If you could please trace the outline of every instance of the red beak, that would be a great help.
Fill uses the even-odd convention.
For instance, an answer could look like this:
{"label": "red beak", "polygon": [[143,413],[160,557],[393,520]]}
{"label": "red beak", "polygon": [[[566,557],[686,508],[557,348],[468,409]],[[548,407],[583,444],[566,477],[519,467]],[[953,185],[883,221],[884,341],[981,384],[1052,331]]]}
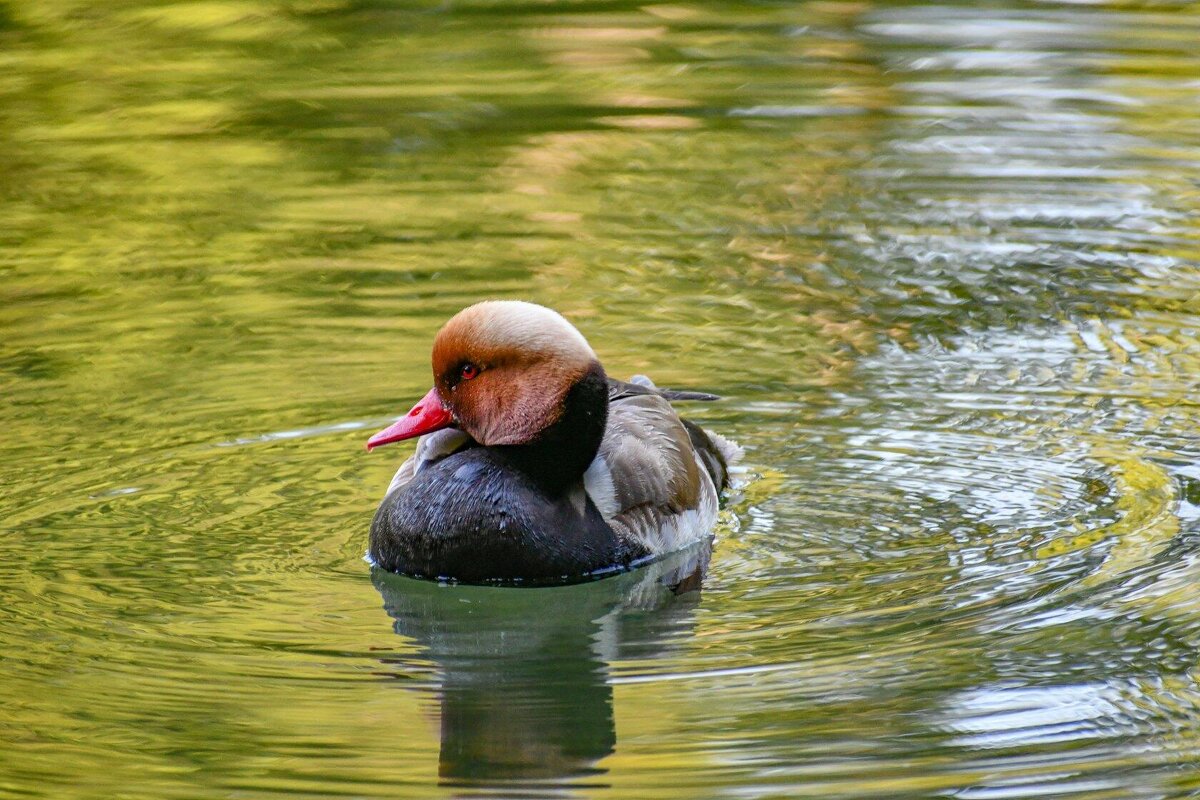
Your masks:
{"label": "red beak", "polygon": [[387,428],[377,433],[368,440],[365,448],[369,451],[379,446],[412,438],[451,426],[454,422],[452,414],[444,406],[434,387],[402,418]]}

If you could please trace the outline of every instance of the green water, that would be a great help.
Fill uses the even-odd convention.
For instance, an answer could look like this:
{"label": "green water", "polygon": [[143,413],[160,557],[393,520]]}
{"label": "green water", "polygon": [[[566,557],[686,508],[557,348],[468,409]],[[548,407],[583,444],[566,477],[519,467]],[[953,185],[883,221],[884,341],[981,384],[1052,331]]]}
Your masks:
{"label": "green water", "polygon": [[[1169,798],[1200,795],[1200,8],[1184,3],[568,2],[327,0],[191,2],[15,0],[0,3],[0,796],[7,798],[527,797],[654,798]],[[440,587],[372,573],[362,559],[370,516],[406,446],[364,454],[363,441],[428,390],[428,346],[441,320],[480,297],[530,298],[574,319],[615,376],[643,372],[665,385],[722,392],[724,403],[690,407],[693,417],[747,446],[751,476],[730,501],[701,591],[674,595],[662,586],[694,556],[585,586],[531,590]]]}

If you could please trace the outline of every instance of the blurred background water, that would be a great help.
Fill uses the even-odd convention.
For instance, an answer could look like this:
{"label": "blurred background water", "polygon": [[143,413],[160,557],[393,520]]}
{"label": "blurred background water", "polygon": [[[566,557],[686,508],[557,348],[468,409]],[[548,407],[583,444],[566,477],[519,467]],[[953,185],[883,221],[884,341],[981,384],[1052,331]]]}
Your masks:
{"label": "blurred background water", "polygon": [[[200,0],[196,2],[8,0],[0,5],[0,797],[322,797],[871,798],[1184,797],[1200,791],[1200,8],[1185,2],[671,2],[471,0]],[[727,396],[690,414],[746,445],[755,478],[731,499],[701,592],[667,592],[675,562],[586,586],[526,591],[435,586],[371,573],[363,560],[367,522],[404,448],[362,453],[364,438],[426,392],[431,335],[454,310],[483,297],[525,298],[555,306],[578,324],[612,372]]]}

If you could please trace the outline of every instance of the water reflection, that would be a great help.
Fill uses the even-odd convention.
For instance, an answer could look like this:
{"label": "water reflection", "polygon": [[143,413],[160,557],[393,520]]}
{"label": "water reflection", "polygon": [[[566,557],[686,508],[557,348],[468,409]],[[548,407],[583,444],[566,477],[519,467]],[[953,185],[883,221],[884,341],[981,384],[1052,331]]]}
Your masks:
{"label": "water reflection", "polygon": [[[711,554],[709,541],[628,574],[588,584],[522,591],[509,588],[450,586],[407,579],[374,568],[371,577],[398,634],[414,640],[438,672],[437,691],[441,741],[438,775],[445,786],[522,790],[536,783],[540,794],[558,786],[563,796],[584,783],[595,786],[605,771],[600,762],[614,751],[616,736],[608,664],[632,646],[645,658],[688,625]],[[403,676],[413,668],[411,659],[386,661]]]}

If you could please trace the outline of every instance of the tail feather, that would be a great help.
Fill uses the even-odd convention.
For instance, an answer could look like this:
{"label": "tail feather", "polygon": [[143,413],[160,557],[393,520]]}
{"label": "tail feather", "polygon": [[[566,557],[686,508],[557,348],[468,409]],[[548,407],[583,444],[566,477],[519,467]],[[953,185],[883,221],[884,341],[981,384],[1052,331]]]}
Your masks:
{"label": "tail feather", "polygon": [[711,432],[684,418],[682,421],[688,433],[695,451],[718,491],[725,489],[730,485],[730,466],[743,457],[742,448],[719,434]]}
{"label": "tail feather", "polygon": [[742,446],[722,435],[706,429],[705,432],[724,458],[727,467],[731,467],[741,462],[745,455],[745,451]]}

